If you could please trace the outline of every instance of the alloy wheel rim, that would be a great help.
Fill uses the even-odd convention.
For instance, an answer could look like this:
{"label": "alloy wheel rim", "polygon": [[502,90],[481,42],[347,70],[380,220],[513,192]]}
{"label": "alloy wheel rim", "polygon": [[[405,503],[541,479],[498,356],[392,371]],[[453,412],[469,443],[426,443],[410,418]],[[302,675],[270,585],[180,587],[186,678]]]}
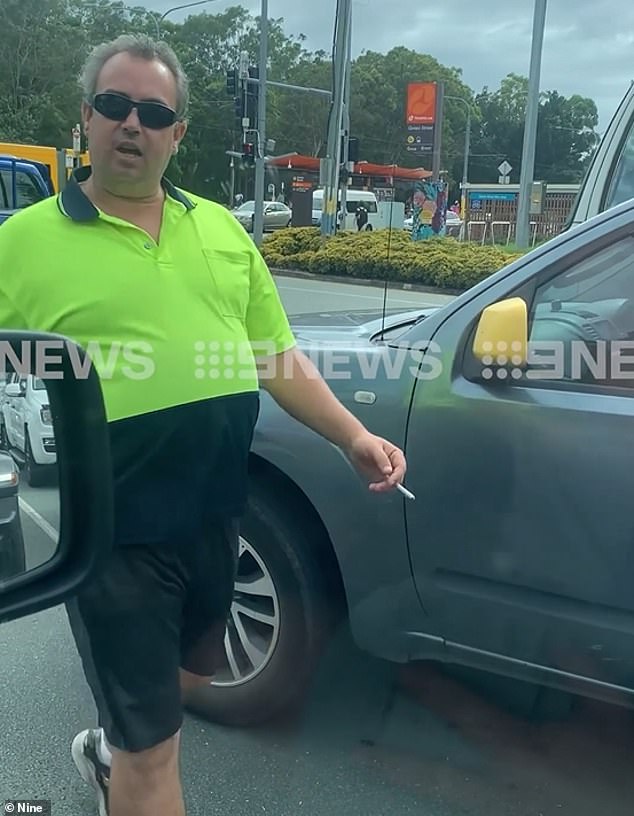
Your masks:
{"label": "alloy wheel rim", "polygon": [[270,662],[278,643],[280,630],[280,608],[278,594],[270,572],[260,555],[242,535],[239,540],[238,570],[234,588],[233,600],[224,637],[224,659],[211,684],[217,687],[235,687],[249,682],[262,672]]}

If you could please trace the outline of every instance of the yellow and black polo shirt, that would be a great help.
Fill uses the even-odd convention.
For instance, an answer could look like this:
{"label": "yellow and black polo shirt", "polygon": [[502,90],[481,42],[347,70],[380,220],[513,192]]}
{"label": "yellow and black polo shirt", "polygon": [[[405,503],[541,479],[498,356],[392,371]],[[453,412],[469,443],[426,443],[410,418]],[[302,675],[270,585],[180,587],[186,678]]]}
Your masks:
{"label": "yellow and black polo shirt", "polygon": [[[227,472],[225,500],[242,477],[257,408],[258,384],[256,357],[260,354],[276,354],[292,348],[295,342],[274,282],[258,250],[237,220],[223,206],[180,190],[164,179],[165,202],[159,243],[138,227],[96,209],[79,186],[90,175],[91,167],[77,169],[62,193],[15,214],[0,227],[0,327],[54,332],[69,337],[87,350],[101,378],[108,420],[118,428],[113,434],[116,472],[137,467],[149,455],[144,446],[165,442],[164,453],[173,458],[183,446],[220,467],[222,459]],[[183,427],[198,422],[204,427]]]}

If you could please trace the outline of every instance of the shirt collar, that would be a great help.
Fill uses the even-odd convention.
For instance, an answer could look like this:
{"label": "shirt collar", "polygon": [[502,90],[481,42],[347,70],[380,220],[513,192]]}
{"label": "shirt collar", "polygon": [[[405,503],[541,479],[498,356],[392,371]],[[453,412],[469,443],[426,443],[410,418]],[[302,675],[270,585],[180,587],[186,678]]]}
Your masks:
{"label": "shirt collar", "polygon": [[[90,176],[93,169],[89,166],[85,166],[74,169],[66,185],[58,197],[58,206],[62,213],[76,222],[88,222],[99,218],[99,212],[82,190],[80,183],[86,181]],[[180,190],[173,185],[167,178],[162,177],[161,184],[167,195],[180,203],[189,211],[195,208],[196,204]]]}

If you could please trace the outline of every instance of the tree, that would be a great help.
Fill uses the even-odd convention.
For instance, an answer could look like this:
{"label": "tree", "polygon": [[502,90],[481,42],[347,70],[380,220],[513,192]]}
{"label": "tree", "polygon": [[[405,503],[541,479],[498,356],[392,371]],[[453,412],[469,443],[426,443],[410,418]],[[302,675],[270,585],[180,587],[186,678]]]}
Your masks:
{"label": "tree", "polygon": [[[447,95],[461,98],[472,105],[472,91],[461,81],[459,69],[445,67],[432,57],[399,46],[385,55],[374,52],[365,52],[354,62],[352,70],[352,111],[353,131],[360,137],[365,159],[387,164],[394,163],[412,167],[430,164],[430,159],[408,154],[406,150],[406,109],[407,87],[410,82],[443,81]],[[466,112],[463,105],[447,100],[444,110],[444,123],[442,138],[444,162],[450,162],[452,173],[456,159],[462,160]]]}
{"label": "tree", "polygon": [[[361,159],[376,163],[431,167],[431,157],[407,153],[405,111],[408,82],[443,81],[446,93],[442,139],[442,166],[454,184],[461,179],[466,115],[463,99],[472,109],[473,132],[470,172],[471,181],[497,181],[497,164],[507,158],[519,177],[528,80],[511,73],[495,92],[485,88],[476,98],[457,68],[442,65],[431,56],[400,47],[386,53],[364,52],[353,62],[351,78],[351,131],[360,141]],[[76,78],[91,47],[125,32],[156,33],[156,14],[142,7],[109,0],[1,0],[0,15],[0,140],[69,147],[72,128],[79,119],[81,92]],[[181,23],[163,20],[160,33],[179,55],[190,81],[189,132],[168,171],[174,181],[203,196],[228,201],[229,150],[240,148],[243,135],[235,117],[233,100],[226,96],[225,72],[238,64],[241,51],[247,51],[252,66],[259,63],[259,19],[238,5],[216,14],[193,14]],[[549,181],[578,181],[596,142],[597,111],[593,100],[546,91],[542,94],[535,175]],[[271,87],[267,93],[267,137],[276,140],[276,153],[298,152],[316,157],[325,156],[328,117],[332,103],[327,97]],[[332,65],[329,53],[307,51],[305,35],[288,36],[281,18],[269,25],[269,80],[332,91]],[[238,178],[238,188],[252,189],[253,173],[247,169]]]}
{"label": "tree", "polygon": [[[535,166],[535,177],[550,182],[575,183],[580,181],[598,138],[595,129],[598,123],[598,113],[595,103],[590,99],[575,95],[567,99],[556,91],[543,91],[540,96]],[[510,74],[502,81],[499,90],[491,92],[486,88],[475,98],[480,113],[479,126],[474,136],[470,180],[477,182],[496,182],[498,175],[497,166],[505,159],[513,166],[511,181],[519,181],[523,146],[525,112],[528,93],[528,79],[515,74]]]}

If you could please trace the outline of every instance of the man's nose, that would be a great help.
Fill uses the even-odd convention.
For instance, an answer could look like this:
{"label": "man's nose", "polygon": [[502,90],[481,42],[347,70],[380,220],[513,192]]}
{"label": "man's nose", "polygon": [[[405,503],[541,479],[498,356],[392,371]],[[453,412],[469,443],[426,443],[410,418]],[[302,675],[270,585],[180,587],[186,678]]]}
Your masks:
{"label": "man's nose", "polygon": [[139,132],[141,127],[141,126],[136,107],[133,107],[130,112],[126,120],[122,124],[122,128],[128,132]]}

